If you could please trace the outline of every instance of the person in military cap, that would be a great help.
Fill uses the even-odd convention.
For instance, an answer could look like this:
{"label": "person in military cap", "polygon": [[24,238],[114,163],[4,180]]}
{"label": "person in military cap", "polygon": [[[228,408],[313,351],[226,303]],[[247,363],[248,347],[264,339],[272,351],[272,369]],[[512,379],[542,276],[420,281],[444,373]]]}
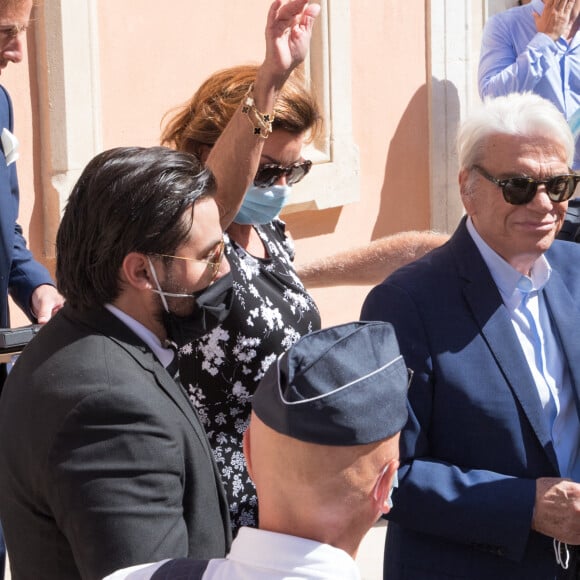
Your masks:
{"label": "person in military cap", "polygon": [[407,419],[408,370],[400,353],[392,325],[382,322],[355,322],[329,328],[304,336],[272,365],[254,394],[250,424],[244,436],[244,451],[249,471],[256,485],[260,510],[259,529],[242,527],[226,559],[203,561],[176,559],[121,569],[104,580],[159,580],[163,579],[206,580],[251,578],[255,580],[295,578],[360,579],[360,574],[354,560],[361,540],[378,518],[390,510],[390,497],[399,463],[399,433]]}

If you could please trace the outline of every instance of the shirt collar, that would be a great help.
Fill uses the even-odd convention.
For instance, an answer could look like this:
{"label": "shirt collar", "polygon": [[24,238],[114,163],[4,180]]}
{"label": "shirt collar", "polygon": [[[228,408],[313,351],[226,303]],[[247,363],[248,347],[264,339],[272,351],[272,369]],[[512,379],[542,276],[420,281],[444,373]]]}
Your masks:
{"label": "shirt collar", "polygon": [[105,304],[105,308],[109,311],[128,327],[148,346],[164,367],[168,366],[176,355],[172,349],[163,347],[160,340],[152,331],[120,309],[111,304]]}
{"label": "shirt collar", "polygon": [[[518,304],[521,299],[521,294],[518,289],[518,284],[523,275],[515,269],[490,247],[479,234],[474,226],[470,217],[468,217],[466,224],[467,229],[488,268],[506,306],[516,299]],[[543,253],[534,263],[532,267],[530,276],[523,276],[531,282],[526,285],[532,290],[539,291],[548,283],[551,272],[551,268],[547,259]]]}
{"label": "shirt collar", "polygon": [[341,578],[347,580],[360,580],[360,574],[357,564],[349,554],[342,550],[326,544],[294,536],[258,529],[242,527],[233,543],[227,559],[240,562],[249,565],[285,572],[292,569],[298,577],[303,577],[299,571],[304,571],[304,577],[329,578]]}

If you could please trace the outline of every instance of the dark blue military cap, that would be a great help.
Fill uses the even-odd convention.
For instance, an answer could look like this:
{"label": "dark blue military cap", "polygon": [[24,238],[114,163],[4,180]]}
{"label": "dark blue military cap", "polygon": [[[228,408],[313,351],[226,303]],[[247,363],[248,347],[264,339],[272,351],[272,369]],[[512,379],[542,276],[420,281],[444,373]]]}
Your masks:
{"label": "dark blue military cap", "polygon": [[253,410],[264,424],[285,435],[314,444],[343,446],[366,444],[388,438],[400,431],[407,419],[408,371],[400,352],[392,324],[381,322],[354,322],[328,328],[306,335],[273,363],[260,383],[253,397]]}

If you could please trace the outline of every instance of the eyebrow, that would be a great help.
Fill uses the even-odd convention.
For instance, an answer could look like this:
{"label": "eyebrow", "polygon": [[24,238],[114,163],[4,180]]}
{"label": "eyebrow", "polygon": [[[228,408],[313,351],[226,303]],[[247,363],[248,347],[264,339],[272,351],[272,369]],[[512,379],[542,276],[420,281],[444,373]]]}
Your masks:
{"label": "eyebrow", "polygon": [[16,32],[24,31],[28,28],[30,24],[28,21],[24,23],[0,23],[0,30],[4,32],[13,31],[18,31]]}
{"label": "eyebrow", "polygon": [[[266,159],[267,163],[273,163],[277,164],[282,165],[282,162],[278,159],[272,157],[266,154],[262,153],[261,157]],[[294,161],[291,162],[287,165],[291,165],[295,163],[299,162],[303,160],[303,156],[301,154],[300,157]]]}
{"label": "eyebrow", "polygon": [[223,236],[212,242],[209,242],[207,246],[202,249],[202,255],[205,256],[211,251],[216,248],[217,245],[223,240]]}

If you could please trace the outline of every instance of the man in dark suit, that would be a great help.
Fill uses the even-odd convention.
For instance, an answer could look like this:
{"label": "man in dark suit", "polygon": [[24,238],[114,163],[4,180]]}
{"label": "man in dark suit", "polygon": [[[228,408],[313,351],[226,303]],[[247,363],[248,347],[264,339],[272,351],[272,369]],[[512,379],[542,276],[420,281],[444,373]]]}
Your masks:
{"label": "man in dark suit", "polygon": [[[62,304],[62,298],[58,293],[47,270],[32,257],[17,221],[19,202],[19,192],[15,162],[18,156],[18,143],[13,134],[13,113],[10,98],[4,87],[0,86],[0,296],[0,327],[4,328],[9,326],[8,293],[31,321],[45,323]],[[17,63],[21,62],[23,53],[22,41],[30,16],[33,0],[17,0],[9,1],[1,0],[0,5],[0,75],[9,62]],[[1,526],[0,529],[0,579],[4,577],[5,551]],[[6,375],[6,364],[0,364],[0,395]]]}
{"label": "man in dark suit", "polygon": [[57,281],[67,302],[63,309],[43,328],[19,358],[8,377],[0,403],[0,513],[4,526],[13,579],[99,579],[116,568],[157,558],[192,556],[203,558],[223,556],[230,544],[228,509],[216,466],[201,424],[183,389],[166,369],[174,359],[174,349],[211,329],[227,312],[232,289],[228,264],[223,260],[223,236],[214,194],[215,180],[191,155],[160,148],[122,148],[104,152],[90,162],[71,193],[57,236]]}
{"label": "man in dark suit", "polygon": [[578,407],[580,394],[580,245],[554,240],[579,177],[569,172],[575,145],[566,121],[553,105],[535,94],[513,94],[488,101],[461,125],[458,141],[460,191],[467,215],[447,244],[397,272],[370,292],[363,307],[361,318],[393,322],[405,361],[415,372],[409,395],[411,416],[401,436],[401,466],[388,528],[385,556],[385,578],[531,580],[574,577],[580,531],[580,424]]}
{"label": "man in dark suit", "polygon": [[[57,280],[69,304],[33,340],[11,371],[0,404],[0,517],[5,523],[13,580],[99,578],[117,568],[161,558],[187,556],[206,558],[224,556],[231,540],[225,497],[202,426],[183,390],[164,369],[174,367],[174,350],[206,333],[227,314],[231,285],[227,262],[223,262],[223,232],[238,212],[243,195],[257,171],[265,141],[271,129],[271,116],[278,92],[294,68],[304,60],[310,42],[313,18],[300,19],[308,10],[309,0],[278,0],[271,5],[265,31],[266,53],[249,97],[240,106],[209,155],[206,164],[216,177],[216,181],[190,156],[161,148],[112,150],[96,157],[86,168],[71,195],[57,237]],[[17,22],[9,30],[19,35],[24,24]],[[10,6],[21,1],[30,8],[30,0],[10,0]]]}

